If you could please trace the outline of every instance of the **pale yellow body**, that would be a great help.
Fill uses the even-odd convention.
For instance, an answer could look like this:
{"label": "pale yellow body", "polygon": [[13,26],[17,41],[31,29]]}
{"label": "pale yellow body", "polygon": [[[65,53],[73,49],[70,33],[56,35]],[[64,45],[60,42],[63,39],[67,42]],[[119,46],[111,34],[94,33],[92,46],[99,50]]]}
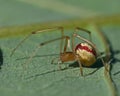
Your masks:
{"label": "pale yellow body", "polygon": [[94,54],[91,53],[86,51],[87,50],[82,50],[78,49],[77,51],[76,49],[76,54],[77,54],[82,65],[86,66],[90,66],[94,63],[96,62],[96,58]]}

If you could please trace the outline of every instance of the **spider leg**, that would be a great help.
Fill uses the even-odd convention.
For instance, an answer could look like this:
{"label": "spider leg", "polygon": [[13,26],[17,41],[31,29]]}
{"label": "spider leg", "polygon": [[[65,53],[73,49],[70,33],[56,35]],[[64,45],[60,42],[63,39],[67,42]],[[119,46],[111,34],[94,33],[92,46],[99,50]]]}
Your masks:
{"label": "spider leg", "polygon": [[75,30],[76,34],[78,32],[82,32],[82,31],[87,33],[89,36],[89,41],[92,41],[91,32],[88,30],[80,27],[76,27]]}
{"label": "spider leg", "polygon": [[[102,57],[100,57],[100,58],[102,62],[105,67],[105,71],[109,72],[108,64],[109,64],[111,60],[110,61],[111,54],[110,53],[109,42],[106,42],[109,40],[107,40],[105,35],[103,34],[101,29],[95,24],[94,23],[94,27],[95,29],[98,33],[104,45],[105,49],[105,51],[106,55],[104,61]],[[101,56],[100,52],[98,51],[99,56]]]}
{"label": "spider leg", "polygon": [[[79,56],[75,53],[74,46],[74,41],[75,37],[76,37],[88,43],[92,46],[95,47],[95,46],[91,41],[92,41],[91,38],[91,32],[85,29],[78,27],[76,27],[75,31],[72,36],[72,50],[74,54],[75,55],[80,68],[81,77],[82,76],[84,76],[83,72],[83,68],[81,63],[79,59]],[[75,34],[80,30],[84,31],[89,34],[89,37],[90,41],[88,40],[83,37],[79,36],[81,35]]]}
{"label": "spider leg", "polygon": [[[94,44],[92,43],[92,41],[90,41],[85,38],[75,33],[79,29],[75,30],[75,32],[73,33],[73,36],[72,39],[73,39],[72,43],[73,43],[73,48],[74,48],[74,37],[76,37],[79,38],[81,40],[91,45],[96,51],[98,56],[97,57],[100,56],[100,53]],[[106,70],[108,71],[106,63],[104,62],[103,58],[100,58]],[[75,51],[74,51],[74,54],[75,54]],[[74,49],[73,50],[74,50]]]}
{"label": "spider leg", "polygon": [[107,63],[102,59],[104,58],[100,58],[104,66],[106,71],[109,72],[109,70],[107,66]]}
{"label": "spider leg", "polygon": [[56,64],[54,63],[55,61],[56,60],[57,60],[57,62],[60,57],[56,57],[52,59],[51,64]]}
{"label": "spider leg", "polygon": [[[63,29],[63,27],[56,27],[54,28],[50,28],[42,30],[35,31],[30,33],[30,34],[25,37],[24,38],[24,39],[20,41],[16,47],[12,50],[10,56],[12,56],[18,47],[26,40],[32,35],[35,34],[37,34],[45,32],[50,32],[56,30],[62,30],[60,31],[61,33],[61,37],[65,36],[62,34],[64,34]],[[62,47],[62,43],[61,41],[61,45]]]}
{"label": "spider leg", "polygon": [[[62,39],[61,38],[62,45],[59,46],[61,46],[60,49],[60,57],[61,55],[62,53],[66,53],[66,52],[68,48],[71,49],[70,46],[70,37],[66,36],[67,37]],[[56,59],[58,60],[59,70],[61,70],[62,69],[61,66],[61,64],[65,61],[61,61],[61,58],[59,57],[57,57],[53,59],[51,63],[53,64]],[[64,48],[63,45],[63,40],[65,39],[64,46]],[[61,49],[63,48],[63,50]],[[63,37],[64,37],[64,36],[63,35]],[[60,64],[60,62],[61,62],[61,63]]]}
{"label": "spider leg", "polygon": [[[74,40],[75,38],[73,37],[76,37],[82,40],[83,41],[87,42],[89,44],[94,48],[96,49],[94,44],[92,43],[91,32],[90,31],[83,28],[77,27],[76,27],[72,37],[72,50],[74,53]],[[77,34],[77,32],[81,32],[82,31],[86,32],[89,36],[89,40],[88,40],[85,38]]]}
{"label": "spider leg", "polygon": [[[85,42],[89,44],[95,49],[96,49],[96,47],[92,42],[81,36],[75,33],[74,32],[73,37],[76,37]],[[73,40],[74,40],[74,39],[73,38]],[[73,44],[73,46],[74,46],[74,45]]]}
{"label": "spider leg", "polygon": [[[76,37],[84,41],[85,42],[86,42],[92,46],[92,47],[96,49],[94,44],[92,42],[91,36],[91,32],[85,29],[78,27],[77,28],[76,26],[75,31],[72,36],[72,50],[74,54],[75,55],[78,62],[79,64],[81,76],[83,76],[83,68],[81,63],[79,59],[79,56],[76,54],[75,54],[74,45],[75,47],[74,40]],[[85,32],[89,35],[89,39],[91,40],[88,40],[81,36],[76,33],[80,31],[81,30]]]}
{"label": "spider leg", "polygon": [[[35,55],[39,49],[39,48],[41,48],[42,46],[44,46],[47,44],[57,41],[57,40],[69,39],[69,37],[68,36],[59,37],[60,38],[52,39],[53,40],[46,41],[39,44],[32,53],[26,62],[25,62],[25,64],[23,65],[25,69],[25,66],[24,65],[26,65],[30,63],[32,59]],[[66,46],[65,47],[67,46],[67,44],[65,44]],[[66,48],[65,49],[66,49]]]}
{"label": "spider leg", "polygon": [[79,57],[80,56],[76,55],[76,58],[79,65],[80,69],[81,76],[85,76],[83,74],[83,68],[81,63],[79,59]]}

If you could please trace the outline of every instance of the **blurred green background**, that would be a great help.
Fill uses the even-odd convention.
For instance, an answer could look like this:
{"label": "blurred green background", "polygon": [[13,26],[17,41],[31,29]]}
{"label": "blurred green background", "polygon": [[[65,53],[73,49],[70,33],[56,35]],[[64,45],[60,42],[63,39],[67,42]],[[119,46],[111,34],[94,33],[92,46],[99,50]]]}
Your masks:
{"label": "blurred green background", "polygon": [[[113,54],[113,59],[111,72],[111,76],[114,83],[117,89],[118,96],[120,96],[120,67],[119,63],[120,53],[119,55],[120,49],[119,39],[120,33],[120,18],[119,18],[120,14],[120,1],[118,0],[78,0],[43,0],[45,1],[39,0],[0,0],[0,47],[1,48],[0,55],[0,62],[1,66],[0,73],[0,92],[1,96],[33,96],[33,95],[40,96],[47,96],[45,95],[54,96],[74,96],[72,95],[79,96],[113,96],[110,91],[108,84],[103,74],[103,66],[95,73],[84,78],[84,77],[79,76],[79,68],[70,68],[65,70],[59,71],[54,71],[58,69],[58,65],[51,65],[51,60],[57,56],[58,58],[59,50],[59,41],[47,45],[40,49],[31,62],[28,64],[26,69],[23,69],[23,65],[29,56],[33,51],[35,49],[36,45],[47,40],[51,40],[51,38],[59,37],[60,35],[59,31],[54,31],[50,33],[48,32],[41,34],[37,34],[34,36],[32,36],[21,45],[15,52],[12,57],[9,56],[12,49],[24,38],[24,34],[24,33],[28,33],[34,30],[42,29],[46,27],[51,25],[55,26],[60,25],[64,27],[71,25],[65,32],[66,35],[70,36],[74,30],[72,27],[76,26],[84,26],[83,20],[84,22],[85,20],[88,24],[87,28],[90,28],[92,32],[92,38],[95,43],[100,51],[104,51],[102,44],[99,39],[99,37],[94,31],[91,27],[91,23],[94,23],[94,17],[98,22],[100,18],[96,19],[98,17],[111,16],[117,14],[119,19],[117,21],[115,19],[117,18],[111,18],[113,22],[108,22],[108,26],[103,23],[100,27],[109,40],[112,47]],[[93,71],[97,68],[84,68],[85,75],[86,74]],[[93,22],[88,19],[89,18],[93,18]],[[63,25],[58,23],[63,21]],[[23,36],[18,36],[19,33]],[[9,37],[13,35],[15,37]],[[67,19],[68,23],[65,22]],[[24,76],[25,78],[20,77]],[[64,65],[61,66],[64,67]]]}

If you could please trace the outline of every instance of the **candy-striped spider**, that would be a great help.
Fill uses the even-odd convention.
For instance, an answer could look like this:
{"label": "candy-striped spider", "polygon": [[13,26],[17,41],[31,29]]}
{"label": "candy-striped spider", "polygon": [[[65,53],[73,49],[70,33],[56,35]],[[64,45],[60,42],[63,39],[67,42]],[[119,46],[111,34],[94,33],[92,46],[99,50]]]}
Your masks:
{"label": "candy-striped spider", "polygon": [[[61,61],[61,63],[67,62],[70,61],[77,61],[80,67],[80,72],[83,77],[83,73],[82,66],[86,66],[88,67],[92,65],[96,62],[98,58],[100,59],[101,59],[102,62],[105,67],[106,71],[107,70],[106,65],[103,59],[103,58],[99,58],[100,56],[100,52],[99,52],[94,44],[91,40],[91,32],[85,29],[78,27],[76,27],[74,32],[73,33],[71,38],[72,42],[72,46],[70,46],[70,38],[69,36],[65,36],[64,33],[64,28],[62,27],[56,27],[54,28],[50,28],[43,30],[39,30],[31,33],[20,42],[13,50],[11,54],[12,55],[17,48],[29,37],[31,36],[29,35],[41,33],[48,31],[47,32],[55,30],[60,30],[61,34],[61,37],[47,41],[44,42],[39,44],[39,45],[32,54],[29,59],[25,62],[26,64],[30,62],[33,57],[41,46],[45,46],[46,44],[60,40],[61,40],[60,52],[59,61]],[[89,40],[77,34],[79,31],[83,31],[87,33],[89,36]],[[75,42],[74,38],[77,38],[81,40],[82,41],[84,42],[81,42],[75,46],[74,42]],[[72,50],[70,51],[67,50],[69,49],[67,48],[72,47]],[[63,40],[65,40],[64,45],[63,47]]]}

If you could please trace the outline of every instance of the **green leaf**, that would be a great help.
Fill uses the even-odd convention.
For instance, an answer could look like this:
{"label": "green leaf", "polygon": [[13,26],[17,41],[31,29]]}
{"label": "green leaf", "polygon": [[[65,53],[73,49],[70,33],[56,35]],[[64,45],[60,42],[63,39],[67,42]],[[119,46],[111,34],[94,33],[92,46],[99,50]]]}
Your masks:
{"label": "green leaf", "polygon": [[[0,38],[1,36],[0,43],[1,48],[0,53],[0,62],[1,66],[0,73],[0,92],[1,96],[22,96],[20,95],[29,96],[34,96],[32,95],[41,96],[47,96],[45,95],[54,96],[65,96],[69,95],[74,96],[72,95],[83,96],[115,96],[116,92],[119,96],[120,92],[120,87],[119,78],[120,74],[119,67],[119,50],[120,46],[118,42],[119,42],[120,30],[120,16],[119,11],[120,7],[119,5],[120,1],[106,1],[102,0],[98,1],[94,0],[89,1],[75,0],[43,0],[45,1],[37,0],[9,0],[11,1],[4,0],[0,0],[0,10],[1,14],[0,19]],[[96,45],[100,52],[109,52],[109,48],[108,44],[110,45],[110,49],[112,52],[113,60],[111,65],[110,75],[108,72],[104,74],[104,67],[98,67],[99,69],[93,74],[89,75],[85,77],[80,76],[80,71],[79,67],[71,67],[64,69],[67,66],[75,64],[74,62],[69,62],[61,65],[64,70],[59,70],[58,71],[59,67],[56,60],[56,64],[51,64],[51,62],[54,58],[59,57],[60,41],[53,42],[41,47],[29,63],[30,64],[24,64],[29,61],[29,56],[31,56],[33,52],[40,43],[56,38],[61,36],[59,30],[48,32],[44,32],[40,34],[36,34],[31,36],[23,43],[17,48],[12,57],[10,57],[10,52],[11,54],[13,48],[15,48],[20,41],[24,39],[25,36],[34,31],[43,29],[56,27],[57,26],[63,26],[65,29],[65,35],[69,36],[71,37],[74,31],[74,28],[78,26],[88,29],[92,32],[92,40]],[[84,74],[90,73],[96,70],[96,68],[83,68]],[[96,23],[100,29],[106,36],[105,39],[95,27]],[[80,35],[87,37],[84,32]],[[109,42],[105,40],[108,38]],[[99,62],[95,63],[99,65]]]}

